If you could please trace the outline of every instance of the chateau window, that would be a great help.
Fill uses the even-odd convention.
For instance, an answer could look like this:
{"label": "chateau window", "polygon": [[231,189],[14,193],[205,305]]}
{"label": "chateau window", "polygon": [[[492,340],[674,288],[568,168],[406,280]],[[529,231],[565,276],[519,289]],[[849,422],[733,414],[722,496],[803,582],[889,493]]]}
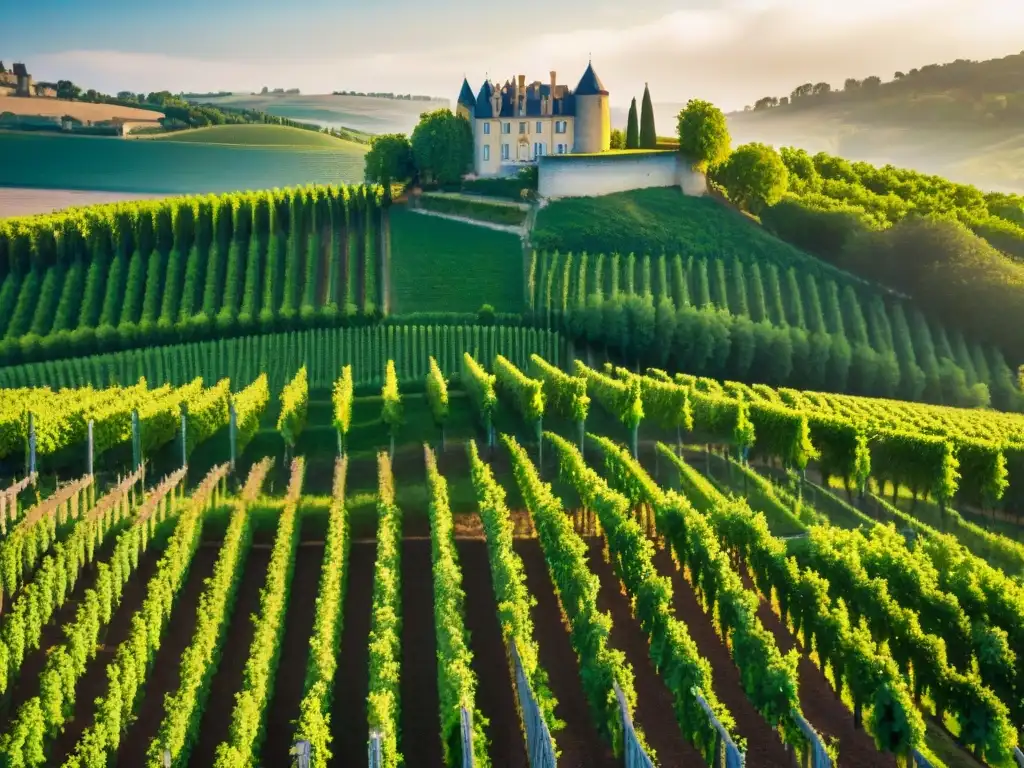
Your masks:
{"label": "chateau window", "polygon": [[511,132],[511,124],[508,122],[504,122],[502,125],[502,132],[505,134],[510,134]]}
{"label": "chateau window", "polygon": [[483,145],[483,161],[490,161],[490,145]]}
{"label": "chateau window", "polygon": [[542,122],[537,120],[536,125],[536,133],[540,134],[541,133],[543,132]]}
{"label": "chateau window", "polygon": [[522,134],[526,134],[527,132],[527,123],[525,122],[520,122],[519,125],[519,133]]}
{"label": "chateau window", "polygon": [[542,142],[534,143],[534,158],[539,157],[545,154],[546,145]]}
{"label": "chateau window", "polygon": [[567,146],[566,144],[561,143],[557,145],[557,153],[560,154],[566,154],[566,150]]}
{"label": "chateau window", "polygon": [[483,126],[483,132],[486,136],[490,134],[490,124],[486,122],[485,122]]}
{"label": "chateau window", "polygon": [[501,151],[501,160],[509,160],[510,156],[510,144],[502,144]]}
{"label": "chateau window", "polygon": [[566,133],[567,129],[567,121],[556,121],[555,126],[555,132],[561,134]]}

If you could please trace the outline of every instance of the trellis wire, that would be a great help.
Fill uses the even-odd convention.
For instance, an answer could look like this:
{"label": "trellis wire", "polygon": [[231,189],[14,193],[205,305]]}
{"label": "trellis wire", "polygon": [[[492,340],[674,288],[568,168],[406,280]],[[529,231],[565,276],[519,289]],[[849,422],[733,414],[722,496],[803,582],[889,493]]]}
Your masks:
{"label": "trellis wire", "polygon": [[531,768],[556,768],[556,760],[549,730],[541,714],[529,682],[522,667],[521,661],[514,641],[510,641],[509,645],[513,662],[519,703],[526,731],[528,757]]}

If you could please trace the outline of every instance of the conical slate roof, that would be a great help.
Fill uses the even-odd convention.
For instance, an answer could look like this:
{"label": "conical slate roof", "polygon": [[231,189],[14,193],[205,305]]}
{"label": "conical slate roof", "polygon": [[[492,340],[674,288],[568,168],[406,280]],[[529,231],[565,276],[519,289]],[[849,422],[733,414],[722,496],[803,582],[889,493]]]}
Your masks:
{"label": "conical slate roof", "polygon": [[575,91],[575,96],[608,95],[608,91],[604,88],[603,84],[590,63],[589,64],[579,83]]}
{"label": "conical slate roof", "polygon": [[490,81],[485,81],[482,86],[478,95],[474,100],[475,110],[473,115],[477,118],[491,118],[496,117],[493,113],[493,109],[490,100],[494,92],[494,88]]}
{"label": "conical slate roof", "polygon": [[458,98],[458,104],[464,105],[470,107],[475,107],[476,103],[476,99],[470,86],[467,79],[464,78],[460,94]]}

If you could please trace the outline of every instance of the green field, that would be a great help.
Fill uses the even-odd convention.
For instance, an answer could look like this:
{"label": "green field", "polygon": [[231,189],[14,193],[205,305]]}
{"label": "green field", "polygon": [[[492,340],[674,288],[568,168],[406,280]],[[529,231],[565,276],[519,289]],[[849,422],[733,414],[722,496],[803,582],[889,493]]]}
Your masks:
{"label": "green field", "polygon": [[184,194],[279,188],[313,183],[326,184],[359,183],[364,173],[363,146],[329,138],[338,149],[232,146],[175,141],[129,140],[112,138],[54,135],[34,133],[0,132],[0,186],[60,189]]}
{"label": "green field", "polygon": [[253,109],[297,121],[316,124],[327,127],[344,128],[371,134],[391,133],[395,132],[410,133],[418,121],[421,113],[451,105],[444,101],[418,101],[324,94],[236,94],[231,96],[197,99],[201,103],[236,109]]}
{"label": "green field", "polygon": [[144,138],[157,141],[257,147],[289,147],[346,151],[359,154],[365,153],[365,147],[325,134],[309,130],[269,124],[240,124],[236,125],[223,125],[152,135]]}
{"label": "green field", "polygon": [[488,302],[499,312],[520,310],[523,304],[523,263],[521,243],[517,235],[412,212],[397,206],[391,213],[391,245],[392,313],[404,313],[425,311],[474,312]]}
{"label": "green field", "polygon": [[748,262],[764,260],[791,265],[821,273],[838,274],[837,270],[774,237],[740,214],[707,197],[686,196],[674,188],[652,188],[588,198],[572,198],[553,201],[539,212],[532,236],[532,245],[539,250],[598,254],[675,255],[713,257],[736,257]]}

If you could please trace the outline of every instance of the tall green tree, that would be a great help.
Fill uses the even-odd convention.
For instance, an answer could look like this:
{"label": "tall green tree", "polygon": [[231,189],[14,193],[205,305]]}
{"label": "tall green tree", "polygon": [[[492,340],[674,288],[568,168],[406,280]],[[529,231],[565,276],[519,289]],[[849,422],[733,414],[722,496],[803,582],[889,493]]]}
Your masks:
{"label": "tall green tree", "polygon": [[391,183],[400,183],[408,181],[415,171],[412,146],[408,138],[404,133],[376,135],[371,141],[370,149],[365,156],[365,177],[367,182],[380,184],[384,187],[386,195],[390,193]]}
{"label": "tall green tree", "polygon": [[612,129],[610,135],[610,149],[617,150],[626,149],[626,139],[625,132],[620,129]]}
{"label": "tall green tree", "polygon": [[416,169],[422,183],[453,184],[459,182],[463,174],[470,169],[473,157],[473,139],[470,124],[464,117],[456,115],[447,109],[441,109],[423,114],[412,134],[411,143]]}
{"label": "tall green tree", "polygon": [[645,149],[654,149],[657,145],[657,136],[653,106],[649,89],[649,87],[646,83],[642,101],[639,132],[639,147]]}
{"label": "tall green tree", "polygon": [[637,149],[640,145],[639,125],[636,100],[634,96],[632,100],[628,115],[625,143],[625,149]]}
{"label": "tall green tree", "polygon": [[731,141],[724,113],[708,101],[691,99],[679,114],[677,126],[681,152],[692,162],[695,169],[703,173],[727,159],[730,151]]}
{"label": "tall green tree", "polygon": [[724,186],[732,200],[746,210],[756,214],[781,200],[788,188],[788,170],[780,155],[772,147],[758,143],[749,143],[738,148],[719,168],[715,174],[715,180]]}

